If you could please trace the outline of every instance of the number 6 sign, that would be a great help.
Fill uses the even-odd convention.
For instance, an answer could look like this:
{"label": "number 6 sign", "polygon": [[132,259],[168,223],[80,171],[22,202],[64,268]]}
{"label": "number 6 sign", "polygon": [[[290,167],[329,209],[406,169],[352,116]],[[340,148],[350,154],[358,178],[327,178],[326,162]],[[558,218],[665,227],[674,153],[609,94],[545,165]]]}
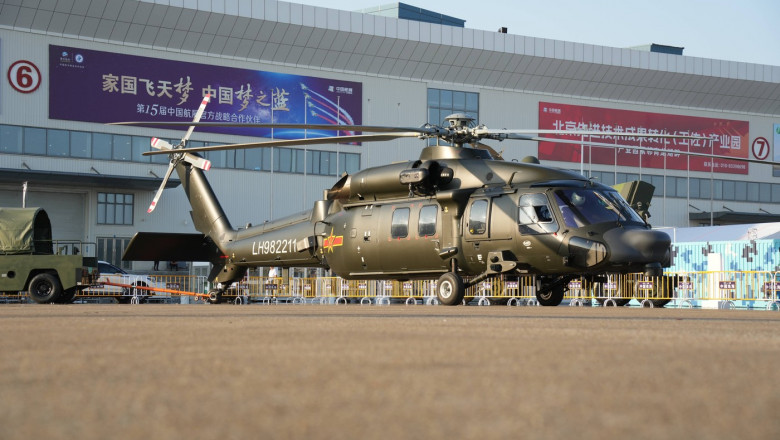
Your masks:
{"label": "number 6 sign", "polygon": [[7,75],[9,82],[14,89],[22,93],[30,93],[36,90],[40,86],[41,80],[41,75],[39,70],[36,65],[31,62],[24,60],[18,60],[9,67]]}

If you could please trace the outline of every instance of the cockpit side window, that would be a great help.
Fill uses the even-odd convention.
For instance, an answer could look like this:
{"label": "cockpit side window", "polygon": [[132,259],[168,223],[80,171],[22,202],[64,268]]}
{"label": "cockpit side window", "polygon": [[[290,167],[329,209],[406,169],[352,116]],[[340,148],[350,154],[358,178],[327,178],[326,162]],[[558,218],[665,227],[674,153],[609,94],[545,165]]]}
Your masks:
{"label": "cockpit side window", "polygon": [[542,234],[554,232],[558,230],[558,225],[552,213],[548,198],[543,194],[526,194],[521,197],[518,204],[518,223],[519,229],[522,234]]}
{"label": "cockpit side window", "polygon": [[575,228],[583,226],[587,223],[579,213],[579,211],[574,208],[569,204],[563,200],[560,192],[556,192],[555,197],[557,203],[560,209],[563,220],[566,227]]}
{"label": "cockpit side window", "polygon": [[473,235],[480,235],[486,233],[488,205],[488,200],[484,199],[478,199],[473,202],[470,209],[468,224],[469,233]]}

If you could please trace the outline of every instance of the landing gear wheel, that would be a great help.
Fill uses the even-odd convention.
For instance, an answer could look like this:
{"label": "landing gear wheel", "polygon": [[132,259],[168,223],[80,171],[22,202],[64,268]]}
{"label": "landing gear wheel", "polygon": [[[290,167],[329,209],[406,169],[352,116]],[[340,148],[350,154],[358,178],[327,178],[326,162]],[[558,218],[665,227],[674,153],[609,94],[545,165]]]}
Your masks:
{"label": "landing gear wheel", "polygon": [[536,295],[538,301],[540,305],[545,306],[558,306],[562,301],[564,296],[565,288],[562,284],[549,290],[543,293],[541,292],[537,292]]}
{"label": "landing gear wheel", "polygon": [[463,281],[461,277],[455,273],[449,272],[441,276],[438,281],[436,293],[438,299],[441,304],[450,306],[455,305],[459,305],[463,300],[465,293],[465,289]]}
{"label": "landing gear wheel", "polygon": [[40,304],[52,302],[56,301],[62,294],[62,287],[58,278],[52,274],[46,273],[41,273],[32,278],[29,285],[28,292],[31,299]]}
{"label": "landing gear wheel", "polygon": [[213,289],[208,292],[209,297],[208,299],[209,303],[214,304],[218,304],[222,302],[223,302],[223,292],[217,289]]}

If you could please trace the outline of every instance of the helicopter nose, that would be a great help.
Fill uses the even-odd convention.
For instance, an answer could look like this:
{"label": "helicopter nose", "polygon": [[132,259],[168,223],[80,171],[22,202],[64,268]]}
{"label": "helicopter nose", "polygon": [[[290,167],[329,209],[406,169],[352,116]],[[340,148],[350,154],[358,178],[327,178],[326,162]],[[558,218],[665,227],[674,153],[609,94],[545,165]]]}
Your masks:
{"label": "helicopter nose", "polygon": [[604,234],[605,241],[608,243],[611,253],[611,260],[615,263],[645,263],[664,262],[668,255],[671,242],[669,235],[661,231],[645,229],[614,229]]}

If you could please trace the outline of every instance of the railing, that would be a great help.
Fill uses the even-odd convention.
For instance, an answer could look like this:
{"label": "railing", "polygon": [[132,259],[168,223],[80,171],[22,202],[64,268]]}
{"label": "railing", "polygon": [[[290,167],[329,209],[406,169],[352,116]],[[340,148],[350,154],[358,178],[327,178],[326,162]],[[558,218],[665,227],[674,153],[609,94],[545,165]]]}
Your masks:
{"label": "railing", "polygon": [[[563,299],[571,305],[598,305],[611,306],[634,305],[646,307],[758,308],[780,309],[780,272],[725,272],[668,273],[661,277],[647,277],[642,274],[609,274],[597,282],[590,282],[583,278],[571,280]],[[352,302],[382,304],[402,302],[409,304],[436,304],[436,280],[389,281],[367,280],[346,280],[339,278],[295,278],[287,285],[282,278],[249,277],[240,283],[242,295],[252,302],[322,302],[341,303]],[[505,303],[511,305],[536,305],[537,279],[533,276],[498,277],[480,282],[467,289],[465,301],[481,305]]]}
{"label": "railing", "polygon": [[[660,277],[647,277],[642,274],[609,274],[594,282],[581,278],[569,281],[563,302],[573,306],[624,306],[698,308],[762,308],[780,310],[780,272],[746,272],[722,271],[668,273]],[[288,283],[282,278],[247,277],[229,288],[223,296],[226,301],[270,303],[288,302],[293,303],[436,304],[436,280],[386,281],[376,280],[345,280],[337,277],[293,278]],[[133,275],[128,275],[127,284],[104,285],[79,292],[77,299],[88,300],[92,298],[111,297],[123,302],[192,302],[205,299],[209,290],[209,284],[204,276],[176,275],[156,275],[142,278],[153,281],[151,286],[138,286],[133,281]],[[513,305],[539,305],[536,298],[537,280],[534,276],[505,277],[501,276],[480,282],[466,289],[465,302],[480,305],[504,304]],[[19,302],[25,297],[23,292],[18,295],[3,295],[0,302]]]}

